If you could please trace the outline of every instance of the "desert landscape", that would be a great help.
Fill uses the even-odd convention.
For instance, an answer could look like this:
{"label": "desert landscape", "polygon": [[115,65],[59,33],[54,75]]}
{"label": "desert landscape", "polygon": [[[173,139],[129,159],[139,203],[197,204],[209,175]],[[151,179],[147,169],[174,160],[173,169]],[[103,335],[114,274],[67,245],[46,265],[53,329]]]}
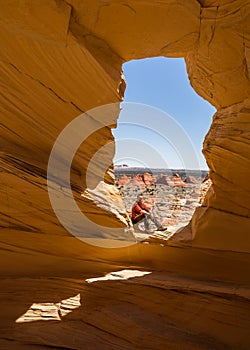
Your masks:
{"label": "desert landscape", "polygon": [[[0,195],[1,230],[0,240],[0,348],[4,350],[54,349],[123,350],[139,349],[200,350],[248,350],[250,346],[250,190],[249,182],[250,126],[250,5],[248,0],[192,0],[188,1],[90,0],[0,0],[0,76],[1,82],[0,105],[1,124]],[[168,238],[159,234],[140,242],[132,241],[133,235],[129,230],[131,224],[125,205],[130,206],[135,194],[133,189],[149,190],[146,196],[150,197],[152,175],[142,176],[124,174],[116,182],[113,161],[115,149],[112,131],[116,126],[126,87],[122,66],[126,61],[159,56],[184,59],[190,83],[196,93],[217,109],[203,144],[203,151],[208,167],[211,184],[202,201],[190,214],[187,225]],[[175,200],[185,194],[189,202],[198,195],[196,184],[190,185],[187,175],[157,174],[158,185],[152,198],[159,198],[159,211],[164,196],[164,219],[173,220],[168,215]],[[60,135],[81,115],[81,124],[60,143]],[[61,146],[64,152],[55,153],[55,166],[51,174],[48,169],[55,144]],[[83,229],[75,215],[80,211],[86,219]],[[108,104],[110,108],[98,114],[97,109]],[[91,162],[91,185],[86,179]],[[68,154],[71,147],[76,150],[71,159]],[[98,159],[94,157],[99,149],[102,153]]]}
{"label": "desert landscape", "polygon": [[[148,173],[146,169],[142,168],[124,167],[115,167],[115,173],[116,185],[123,199],[126,209],[131,217],[131,210],[133,205],[136,201],[138,196],[142,196],[144,201],[162,224],[168,230],[164,233],[168,238],[170,233],[174,233],[178,230],[185,227],[191,219],[196,207],[201,206],[206,193],[211,185],[211,181],[208,177],[207,171],[192,171],[164,169],[150,169]],[[154,233],[156,227],[151,219],[149,233]],[[141,228],[143,231],[143,224]]]}

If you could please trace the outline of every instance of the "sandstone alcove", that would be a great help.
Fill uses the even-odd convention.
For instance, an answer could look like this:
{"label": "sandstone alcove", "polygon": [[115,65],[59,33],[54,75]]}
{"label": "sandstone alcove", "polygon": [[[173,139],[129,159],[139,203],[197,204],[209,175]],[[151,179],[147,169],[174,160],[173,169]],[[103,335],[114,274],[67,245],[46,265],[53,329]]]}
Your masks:
{"label": "sandstone alcove", "polygon": [[[8,79],[8,86],[4,90],[8,97],[6,108],[11,101],[18,100],[4,115],[3,148],[3,160],[9,170],[7,178],[13,178],[14,185],[3,198],[16,198],[14,193],[24,186],[22,211],[17,203],[10,206],[4,220],[4,228],[18,227],[33,232],[63,231],[51,211],[46,191],[36,188],[37,196],[28,201],[25,196],[34,187],[29,181],[24,184],[15,170],[18,163],[18,172],[36,172],[44,179],[49,152],[59,133],[75,116],[96,106],[121,100],[125,86],[121,73],[122,63],[134,59],[159,56],[184,57],[191,84],[198,94],[215,106],[218,110],[204,144],[204,152],[210,171],[213,187],[203,206],[195,215],[192,222],[193,245],[229,250],[248,251],[250,243],[247,233],[249,226],[249,192],[246,177],[248,173],[248,126],[247,122],[249,87],[248,67],[249,63],[246,36],[241,34],[248,22],[248,6],[245,2],[236,5],[225,0],[217,10],[216,3],[192,1],[187,3],[168,1],[162,5],[155,6],[149,2],[139,3],[131,1],[129,7],[118,1],[107,4],[86,1],[81,5],[74,1],[58,5],[41,5],[41,12],[36,14],[42,24],[37,27],[29,15],[37,10],[34,4],[16,6],[12,17],[18,19],[13,22],[10,17],[8,6],[3,7],[2,16],[7,24],[2,27],[3,47],[1,56],[4,72],[4,79]],[[83,177],[88,157],[83,151],[73,165],[75,170],[73,184],[77,186]],[[100,130],[99,140],[104,143],[113,138],[108,129]],[[43,10],[56,18],[47,27],[44,23]],[[90,153],[96,150],[90,139],[87,147]],[[59,80],[52,79],[50,71],[58,72]],[[28,212],[34,212],[35,222],[31,224]],[[48,221],[38,214],[45,210]],[[107,166],[111,163],[112,157],[112,153],[107,158]],[[12,220],[11,212],[21,216]],[[117,20],[113,21],[113,13],[119,13]],[[233,19],[235,26],[227,26]],[[101,80],[90,78],[102,76]],[[30,124],[33,117],[37,121]],[[25,29],[22,20],[27,22]],[[28,107],[26,100],[33,106]],[[240,170],[231,172],[235,167]],[[32,91],[32,99],[28,91]],[[105,220],[105,212],[101,211]],[[225,165],[220,164],[225,159]],[[21,54],[15,55],[16,50]],[[97,18],[96,22],[90,19]]]}
{"label": "sandstone alcove", "polygon": [[[249,92],[249,2],[224,0],[161,1],[111,0],[57,1],[49,0],[1,2],[0,24],[1,116],[1,258],[1,344],[4,348],[51,347],[84,348],[97,343],[100,349],[131,348],[178,348],[194,349],[249,348],[249,260],[250,244],[249,201]],[[195,212],[190,227],[190,241],[174,242],[170,245],[142,244],[116,249],[106,249],[84,243],[72,236],[62,226],[55,215],[48,196],[47,169],[49,155],[58,136],[65,127],[80,114],[102,105],[121,102],[124,95],[125,84],[122,74],[122,65],[131,60],[159,56],[185,58],[190,83],[197,93],[212,104],[217,110],[203,147],[213,185],[202,206]],[[98,134],[88,138],[74,159],[71,181],[75,199],[82,211],[112,225],[127,226],[118,217],[91,201],[83,201],[81,194],[82,179],[86,176],[88,161],[100,147],[113,141],[111,127],[103,127],[103,119],[87,115],[85,119],[86,130],[98,125]],[[80,294],[81,306],[64,318],[64,322],[47,324],[40,322],[27,325],[14,322],[34,304],[49,302],[54,304],[67,300]],[[86,280],[129,268],[152,273],[125,281],[102,281],[87,285]],[[110,166],[114,155],[112,151],[106,153],[103,162]],[[110,187],[115,182],[111,167],[107,177]],[[113,125],[119,113],[113,119]]]}

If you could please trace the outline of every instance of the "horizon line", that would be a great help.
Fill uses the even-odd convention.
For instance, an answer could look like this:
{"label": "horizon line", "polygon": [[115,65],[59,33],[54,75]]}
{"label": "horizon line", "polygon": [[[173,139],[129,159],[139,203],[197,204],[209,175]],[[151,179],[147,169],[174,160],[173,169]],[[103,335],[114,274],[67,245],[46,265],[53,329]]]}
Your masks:
{"label": "horizon line", "polygon": [[157,167],[144,167],[136,166],[132,166],[124,165],[126,166],[121,165],[117,164],[119,165],[114,165],[114,168],[117,167],[121,169],[133,168],[140,169],[162,169],[167,170],[165,169],[174,170],[186,170],[203,171],[209,171],[209,169],[192,169],[188,168],[190,169],[184,168],[173,168],[175,167],[171,168]]}

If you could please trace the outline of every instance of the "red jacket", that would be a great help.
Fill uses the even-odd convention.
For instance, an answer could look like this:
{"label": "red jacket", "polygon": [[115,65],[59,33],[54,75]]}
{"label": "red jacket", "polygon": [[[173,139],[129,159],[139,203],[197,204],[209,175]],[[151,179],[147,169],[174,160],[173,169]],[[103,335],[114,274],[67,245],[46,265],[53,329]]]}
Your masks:
{"label": "red jacket", "polygon": [[131,214],[132,221],[136,219],[139,215],[143,214],[142,211],[144,210],[148,212],[149,212],[149,209],[147,205],[142,202],[140,202],[140,204],[137,202],[133,205],[132,210],[132,216]]}

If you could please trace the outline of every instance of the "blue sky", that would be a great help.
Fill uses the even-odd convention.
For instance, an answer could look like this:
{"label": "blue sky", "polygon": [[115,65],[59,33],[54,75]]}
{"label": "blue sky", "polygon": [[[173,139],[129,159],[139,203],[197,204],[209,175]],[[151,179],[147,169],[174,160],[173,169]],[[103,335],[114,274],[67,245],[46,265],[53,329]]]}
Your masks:
{"label": "blue sky", "polygon": [[[124,73],[127,84],[124,101],[145,104],[153,107],[145,107],[141,105],[125,104],[119,118],[117,129],[113,130],[116,141],[116,147],[115,164],[125,163],[132,166],[164,167],[177,168],[190,167],[194,168],[207,169],[207,165],[201,152],[203,141],[211,123],[215,108],[197,94],[190,86],[183,59],[174,59],[159,57],[150,59],[134,60],[123,65]],[[182,144],[180,139],[190,139],[198,157],[198,163],[189,161],[184,151],[190,146],[187,141]],[[176,122],[176,129],[172,123]],[[161,129],[165,129],[162,136]]]}

